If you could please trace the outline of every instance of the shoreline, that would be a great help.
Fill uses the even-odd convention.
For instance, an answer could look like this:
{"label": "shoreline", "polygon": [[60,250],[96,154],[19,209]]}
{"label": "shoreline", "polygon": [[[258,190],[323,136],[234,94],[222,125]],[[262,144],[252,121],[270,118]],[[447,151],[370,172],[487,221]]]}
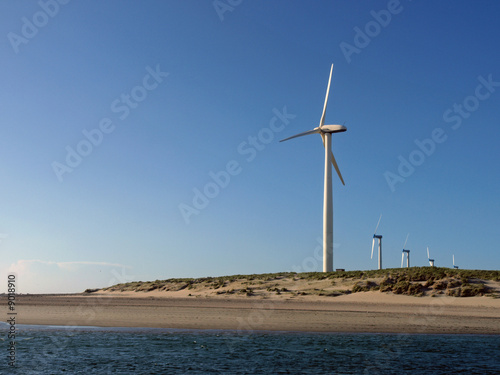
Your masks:
{"label": "shoreline", "polygon": [[[33,329],[39,329],[47,331],[59,331],[63,330],[74,331],[99,331],[122,332],[142,332],[175,333],[199,333],[236,334],[244,334],[237,330],[231,329],[218,329],[172,328],[150,327],[132,326],[128,327],[118,326],[106,326],[54,325],[32,324],[19,324],[20,328]],[[397,335],[420,336],[418,335],[430,336],[434,335],[439,336],[453,336],[457,335],[464,336],[484,336],[488,337],[500,335],[499,333],[439,333],[383,332],[328,331],[326,332],[320,331],[280,330],[261,330],[257,329],[247,334],[308,334],[313,335],[315,334],[322,335]],[[20,329],[18,332],[22,332]]]}
{"label": "shoreline", "polygon": [[[205,330],[228,330],[243,333],[276,331],[281,332],[367,333],[410,334],[477,334],[500,335],[500,300],[487,297],[458,298],[454,297],[416,297],[384,294],[376,292],[365,292],[336,297],[291,299],[287,298],[262,298],[250,297],[242,298],[172,297],[153,292],[74,294],[53,295],[17,295],[17,324],[65,326],[184,329]],[[4,312],[2,322],[7,320],[7,299],[5,295],[0,297]]]}

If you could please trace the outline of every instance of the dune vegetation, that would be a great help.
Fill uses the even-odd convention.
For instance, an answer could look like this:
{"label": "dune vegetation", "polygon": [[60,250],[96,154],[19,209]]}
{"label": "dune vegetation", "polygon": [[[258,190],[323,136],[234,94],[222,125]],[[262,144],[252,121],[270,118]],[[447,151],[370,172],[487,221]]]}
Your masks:
{"label": "dune vegetation", "polygon": [[145,282],[141,281],[119,284],[98,290],[86,290],[85,293],[100,292],[145,292],[158,291],[179,294],[174,292],[188,291],[187,296],[212,295],[217,296],[260,296],[264,298],[275,296],[295,297],[316,295],[333,297],[347,294],[371,291],[416,296],[433,296],[446,295],[455,297],[488,296],[500,299],[500,271],[456,269],[433,267],[412,267],[391,269],[360,271],[340,271],[327,273],[319,272],[308,272],[304,273],[286,272],[275,273],[195,278],[177,278]]}

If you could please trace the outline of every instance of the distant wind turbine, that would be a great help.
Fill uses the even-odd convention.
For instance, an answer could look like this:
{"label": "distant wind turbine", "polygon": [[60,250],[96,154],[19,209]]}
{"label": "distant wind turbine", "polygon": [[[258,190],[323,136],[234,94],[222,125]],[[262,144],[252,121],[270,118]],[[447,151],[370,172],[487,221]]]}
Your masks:
{"label": "distant wind turbine", "polygon": [[410,250],[406,249],[405,248],[408,240],[409,234],[409,232],[406,238],[406,239],[406,240],[403,247],[402,254],[401,268],[403,268],[405,254],[406,252],[407,258],[406,256],[407,262],[407,268],[411,267],[410,266]]}
{"label": "distant wind turbine", "polygon": [[454,254],[453,255],[453,268],[455,269],[459,269],[459,267],[455,265],[455,261]]}
{"label": "distant wind turbine", "polygon": [[432,259],[430,258],[429,247],[427,247],[427,250],[428,260],[431,267],[434,267],[434,259]]}
{"label": "distant wind turbine", "polygon": [[343,185],[345,184],[335,159],[331,150],[331,133],[345,132],[347,130],[345,126],[341,125],[324,125],[326,111],[333,69],[332,63],[325,99],[324,106],[319,126],[313,129],[287,138],[280,141],[281,142],[291,139],[311,134],[317,133],[321,135],[325,151],[324,193],[323,220],[323,272],[333,272],[333,212],[332,189],[332,170],[331,166],[333,165]]}
{"label": "distant wind turbine", "polygon": [[371,259],[373,258],[373,254],[375,242],[376,239],[378,239],[378,269],[382,269],[382,235],[378,235],[376,234],[381,220],[382,214],[381,214],[374,233],[373,238],[372,244]]}

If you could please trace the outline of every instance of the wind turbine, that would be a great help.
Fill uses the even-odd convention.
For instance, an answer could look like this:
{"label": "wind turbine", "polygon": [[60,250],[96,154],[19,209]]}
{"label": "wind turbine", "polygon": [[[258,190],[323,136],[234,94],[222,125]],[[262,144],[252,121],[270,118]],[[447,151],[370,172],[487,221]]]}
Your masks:
{"label": "wind turbine", "polygon": [[373,236],[372,247],[371,255],[371,259],[373,258],[373,254],[375,242],[375,239],[378,239],[378,269],[382,269],[382,235],[376,235],[377,230],[379,226],[381,220],[382,214],[381,214],[377,225]]}
{"label": "wind turbine", "polygon": [[323,223],[323,272],[333,272],[333,212],[332,189],[332,170],[331,166],[333,165],[343,185],[345,184],[335,159],[331,150],[331,137],[332,133],[346,132],[346,126],[340,125],[324,125],[326,111],[333,69],[332,63],[325,99],[324,106],[319,126],[313,129],[287,138],[280,141],[281,142],[294,138],[317,133],[321,135],[325,151],[324,187]]}
{"label": "wind turbine", "polygon": [[427,246],[427,260],[428,260],[430,265],[432,266],[430,267],[434,267],[434,259],[431,259],[431,256],[429,254],[429,246]]}
{"label": "wind turbine", "polygon": [[410,266],[410,250],[406,249],[405,249],[409,235],[409,233],[407,234],[406,240],[403,247],[402,254],[401,268],[403,268],[405,252],[407,255],[407,268],[411,267]]}
{"label": "wind turbine", "polygon": [[453,255],[453,268],[455,269],[459,269],[459,267],[455,265],[455,261],[454,254]]}

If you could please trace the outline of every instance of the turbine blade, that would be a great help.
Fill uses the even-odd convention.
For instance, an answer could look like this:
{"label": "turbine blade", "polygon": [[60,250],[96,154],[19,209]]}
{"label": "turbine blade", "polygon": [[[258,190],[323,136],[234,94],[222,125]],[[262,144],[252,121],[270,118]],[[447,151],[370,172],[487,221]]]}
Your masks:
{"label": "turbine blade", "polygon": [[455,259],[453,254],[453,266],[455,266]]}
{"label": "turbine blade", "polygon": [[[345,183],[341,174],[335,158],[332,152],[330,150],[331,154],[332,164],[334,167],[343,185],[345,186]],[[322,137],[323,145],[324,147],[325,145],[325,137],[324,133],[320,133]]]}
{"label": "turbine blade", "polygon": [[325,98],[324,107],[319,127],[322,127],[324,124],[325,117],[327,105],[329,94],[331,80],[332,76],[333,68],[333,64],[332,64],[330,73],[329,80],[328,84]]}
{"label": "turbine blade", "polygon": [[403,268],[404,258],[404,252],[402,253],[401,268]]}
{"label": "turbine blade", "polygon": [[371,255],[371,259],[373,258],[373,254],[375,242],[375,238],[373,238],[372,245]]}
{"label": "turbine blade", "polygon": [[317,128],[304,132],[300,133],[290,137],[280,140],[280,142],[286,141],[291,139],[299,137],[304,136],[311,134],[320,133],[320,130]]}
{"label": "turbine blade", "polygon": [[335,159],[333,153],[331,153],[332,163],[342,183],[345,187],[345,183],[341,174],[339,168]]}
{"label": "turbine blade", "polygon": [[374,233],[375,235],[377,231],[381,220],[382,214],[381,214]]}
{"label": "turbine blade", "polygon": [[403,249],[405,249],[408,239],[409,235],[409,233],[408,233],[404,244]]}
{"label": "turbine blade", "polygon": [[427,251],[428,259],[430,259],[429,251],[429,247],[427,247]]}

